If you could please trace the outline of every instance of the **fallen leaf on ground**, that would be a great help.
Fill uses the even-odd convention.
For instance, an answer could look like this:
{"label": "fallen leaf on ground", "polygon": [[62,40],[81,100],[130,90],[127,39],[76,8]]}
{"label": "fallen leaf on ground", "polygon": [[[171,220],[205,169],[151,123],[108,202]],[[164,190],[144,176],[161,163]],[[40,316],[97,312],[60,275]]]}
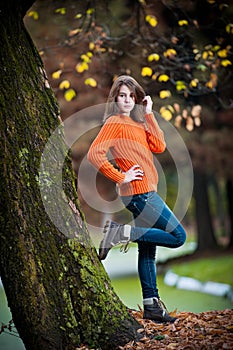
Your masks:
{"label": "fallen leaf on ground", "polygon": [[197,314],[189,312],[182,312],[175,315],[178,319],[172,324],[157,324],[152,321],[142,319],[142,310],[137,311],[131,310],[130,312],[133,316],[142,326],[139,333],[142,333],[142,327],[145,332],[142,339],[137,342],[131,342],[120,348],[122,350],[130,349],[135,350],[143,349],[158,350],[166,349],[185,350],[210,350],[233,349],[233,310],[229,309],[224,309],[226,310],[204,312]]}

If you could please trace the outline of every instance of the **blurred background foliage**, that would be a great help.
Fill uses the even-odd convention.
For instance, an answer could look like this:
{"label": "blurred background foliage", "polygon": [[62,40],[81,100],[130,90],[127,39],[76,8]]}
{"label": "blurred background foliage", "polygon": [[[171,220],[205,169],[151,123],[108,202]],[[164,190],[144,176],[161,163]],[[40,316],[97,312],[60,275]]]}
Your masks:
{"label": "blurred background foliage", "polygon": [[[233,5],[231,1],[197,0],[156,0],[152,1],[136,0],[105,1],[37,0],[25,17],[25,24],[41,55],[51,85],[56,95],[60,107],[62,120],[67,120],[72,115],[89,107],[105,103],[111,85],[115,77],[121,74],[129,74],[136,78],[145,88],[146,92],[151,95],[154,102],[154,109],[160,113],[164,119],[174,124],[183,138],[191,156],[194,174],[194,194],[184,221],[197,243],[199,251],[232,248],[233,242],[233,169],[232,165],[233,147],[233,102],[232,89],[233,73],[232,69],[233,57],[232,45],[233,33]],[[85,125],[87,131],[72,145],[72,156],[76,175],[91,143],[97,133],[103,116],[103,110],[97,107],[90,113],[78,113],[78,125]],[[167,151],[158,157],[166,178],[168,204],[173,208],[177,195],[177,179],[175,165]],[[115,185],[98,173],[97,180],[97,188],[102,197],[110,201],[116,198]],[[80,201],[88,223],[99,226],[104,218],[101,212],[89,206],[79,193]],[[68,134],[78,134],[76,122],[70,120]],[[127,213],[119,213],[124,221]]]}

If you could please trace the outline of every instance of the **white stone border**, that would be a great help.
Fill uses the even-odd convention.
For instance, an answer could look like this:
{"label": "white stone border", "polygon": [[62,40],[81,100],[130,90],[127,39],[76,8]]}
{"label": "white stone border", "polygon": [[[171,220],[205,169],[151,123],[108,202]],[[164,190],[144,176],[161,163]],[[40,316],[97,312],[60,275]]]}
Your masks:
{"label": "white stone border", "polygon": [[227,297],[232,303],[233,301],[233,290],[231,286],[227,284],[223,283],[211,282],[213,281],[202,282],[196,279],[188,277],[180,276],[170,270],[168,270],[165,275],[164,278],[164,283],[169,286],[173,286],[179,289],[181,289],[200,292],[217,296]]}

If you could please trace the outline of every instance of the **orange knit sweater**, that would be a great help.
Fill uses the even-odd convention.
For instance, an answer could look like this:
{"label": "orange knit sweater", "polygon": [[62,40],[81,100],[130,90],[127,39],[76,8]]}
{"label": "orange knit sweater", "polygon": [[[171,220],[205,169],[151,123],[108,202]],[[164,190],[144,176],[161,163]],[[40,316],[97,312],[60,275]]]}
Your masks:
{"label": "orange knit sweater", "polygon": [[[113,181],[118,184],[120,196],[128,196],[157,190],[158,178],[158,174],[153,161],[153,153],[160,153],[164,151],[166,147],[164,139],[164,135],[152,113],[145,115],[148,127],[146,129],[144,124],[136,122],[129,117],[124,115],[115,115],[108,118],[90,148],[87,156],[89,161],[102,173]],[[144,173],[142,180],[135,180],[125,184],[123,182],[125,176],[124,173],[135,164],[139,164]],[[119,169],[110,162],[113,158]],[[108,154],[110,150],[112,157]]]}

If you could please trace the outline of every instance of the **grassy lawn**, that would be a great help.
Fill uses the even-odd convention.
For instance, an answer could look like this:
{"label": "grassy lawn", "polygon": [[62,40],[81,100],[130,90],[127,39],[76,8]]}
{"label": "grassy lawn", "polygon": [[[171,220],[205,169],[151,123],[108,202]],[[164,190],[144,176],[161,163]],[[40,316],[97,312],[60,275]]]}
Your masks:
{"label": "grassy lawn", "polygon": [[208,258],[204,258],[199,260],[193,260],[195,261],[180,264],[172,265],[171,270],[175,273],[181,276],[191,277],[203,282],[210,281],[223,283],[227,283],[233,287],[233,255],[229,255],[225,256]]}
{"label": "grassy lawn", "polygon": [[[233,307],[233,305],[229,299],[222,297],[207,294],[195,291],[182,290],[165,285],[163,281],[164,275],[158,275],[157,280],[160,296],[167,306],[169,310],[188,311],[195,312],[195,313],[212,310],[220,310]],[[233,288],[233,256],[231,255],[217,257],[205,258],[192,261],[184,262],[178,264],[170,265],[171,270],[177,274],[183,276],[195,278],[203,282],[211,281],[230,284]],[[142,306],[141,287],[137,276],[127,276],[122,278],[112,279],[112,283],[117,293],[122,300],[128,307],[138,309],[138,305]]]}
{"label": "grassy lawn", "polygon": [[[157,282],[161,299],[164,301],[169,311],[177,310],[178,312],[187,311],[196,313],[213,310],[222,310],[228,308],[232,308],[233,304],[231,303],[229,299],[225,298],[198,292],[196,291],[191,291],[183,290],[168,286],[163,283],[163,275],[158,275]],[[138,305],[142,306],[142,302],[141,289],[139,281],[137,276],[129,276],[122,278],[112,279],[112,284],[116,292],[125,305],[133,309],[138,309]]]}

